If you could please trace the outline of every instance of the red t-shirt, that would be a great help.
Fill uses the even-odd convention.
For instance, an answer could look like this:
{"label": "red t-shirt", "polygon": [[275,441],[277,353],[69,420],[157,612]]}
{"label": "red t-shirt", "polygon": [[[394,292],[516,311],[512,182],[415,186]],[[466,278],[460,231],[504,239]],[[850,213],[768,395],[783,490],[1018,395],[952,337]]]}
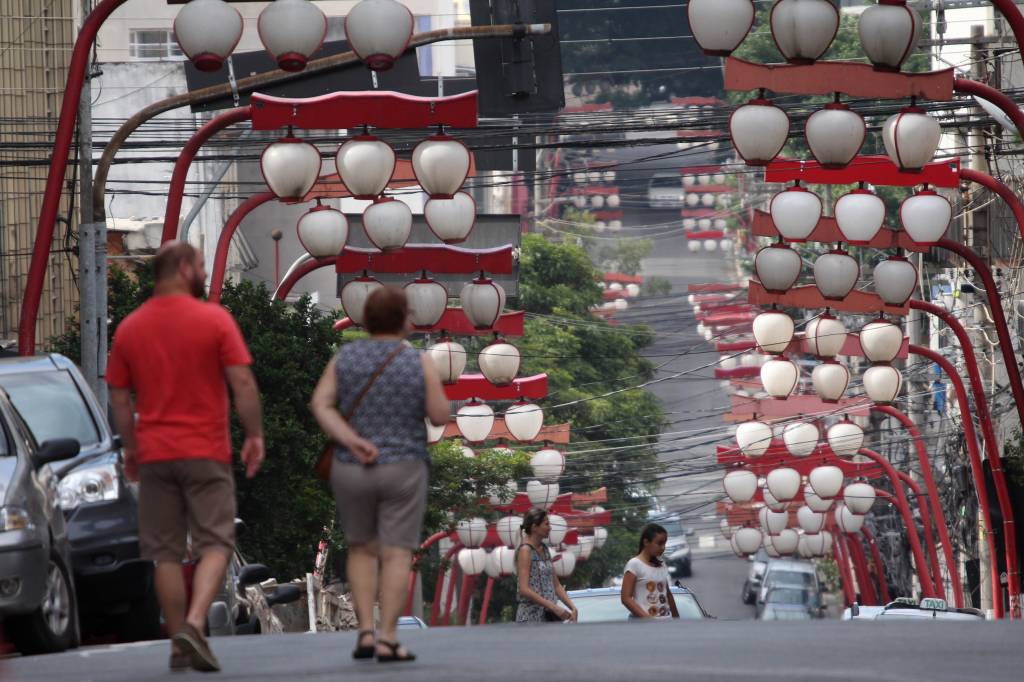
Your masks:
{"label": "red t-shirt", "polygon": [[109,359],[106,380],[111,387],[132,389],[135,394],[137,415],[136,435],[139,463],[193,458],[214,459],[230,463],[229,400],[225,367],[251,364],[252,359],[235,320],[223,307],[185,295],[153,296],[125,318],[117,329]]}

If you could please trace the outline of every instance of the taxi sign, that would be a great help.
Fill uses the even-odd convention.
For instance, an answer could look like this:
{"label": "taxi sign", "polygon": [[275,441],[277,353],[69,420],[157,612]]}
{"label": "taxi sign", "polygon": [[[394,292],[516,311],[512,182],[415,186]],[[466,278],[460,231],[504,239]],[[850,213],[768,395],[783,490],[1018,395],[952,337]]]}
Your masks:
{"label": "taxi sign", "polygon": [[943,611],[947,611],[947,604],[945,600],[938,598],[924,598],[920,603],[920,609],[924,610]]}

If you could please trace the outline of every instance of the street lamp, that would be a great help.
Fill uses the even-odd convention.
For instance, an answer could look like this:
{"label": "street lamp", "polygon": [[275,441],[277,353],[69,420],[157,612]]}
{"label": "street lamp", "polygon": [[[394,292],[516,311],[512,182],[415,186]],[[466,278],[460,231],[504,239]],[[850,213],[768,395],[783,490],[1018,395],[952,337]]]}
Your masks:
{"label": "street lamp", "polygon": [[929,189],[925,188],[904,199],[899,208],[899,216],[902,227],[914,241],[922,245],[935,246],[945,235],[952,217],[952,206],[946,198]]}
{"label": "street lamp", "polygon": [[484,402],[474,399],[461,407],[456,414],[456,423],[464,438],[471,443],[479,443],[485,441],[491,432],[495,419],[493,409]]}
{"label": "street lamp", "polygon": [[411,209],[403,202],[393,198],[381,195],[365,208],[362,217],[363,226],[368,239],[376,248],[382,251],[389,251],[402,248],[407,242],[411,233],[413,219]]}
{"label": "street lamp", "polygon": [[409,9],[395,0],[361,0],[346,15],[344,24],[346,37],[353,50],[367,65],[371,70],[380,71],[390,69],[406,49],[412,37],[414,28],[414,19]]}
{"label": "street lamp", "polygon": [[478,364],[485,377],[493,384],[497,386],[503,386],[511,384],[517,375],[519,370],[521,359],[521,354],[515,346],[508,343],[503,339],[497,339],[481,350],[478,356]]}
{"label": "street lamp", "polygon": [[770,446],[773,436],[772,427],[763,421],[753,420],[741,423],[737,427],[735,437],[741,452],[745,457],[754,458],[764,455]]}
{"label": "street lamp", "polygon": [[340,293],[342,306],[346,314],[356,325],[364,326],[364,312],[366,301],[371,293],[384,285],[376,279],[364,273],[362,276],[352,279],[343,286]]}
{"label": "street lamp", "polygon": [[768,100],[761,97],[749,101],[732,112],[729,118],[729,131],[734,148],[747,165],[758,166],[768,165],[782,150],[788,137],[790,120],[785,111]]}
{"label": "street lamp", "polygon": [[888,118],[882,129],[882,136],[886,154],[903,171],[919,171],[932,160],[941,138],[941,126],[920,107],[910,106]]}
{"label": "street lamp", "polygon": [[780,235],[787,241],[798,242],[806,241],[807,237],[813,232],[822,214],[822,202],[821,197],[798,184],[774,195],[769,205],[769,212]]}
{"label": "street lamp", "polygon": [[826,432],[826,436],[830,449],[839,457],[851,457],[857,454],[863,446],[865,437],[863,429],[858,425],[850,421],[845,420],[832,425]]}
{"label": "street lamp", "polygon": [[744,469],[737,469],[727,473],[723,479],[723,487],[726,494],[733,503],[743,503],[748,502],[753,498],[757,488],[757,476],[751,471]]}
{"label": "street lamp", "polygon": [[244,23],[240,13],[222,0],[192,0],[178,12],[173,23],[173,32],[182,52],[191,60],[198,70],[208,72],[219,70],[238,44],[242,35]]}
{"label": "street lamp", "polygon": [[866,134],[866,126],[862,116],[852,111],[846,104],[839,102],[837,97],[836,101],[813,113],[805,122],[805,137],[812,155],[824,168],[842,168],[849,164],[858,154],[863,144]]}
{"label": "street lamp", "polygon": [[805,341],[809,352],[820,358],[833,358],[841,352],[847,337],[847,329],[841,321],[827,312],[808,322],[805,329]]}
{"label": "street lamp", "polygon": [[321,159],[319,151],[313,144],[294,137],[290,134],[267,146],[261,154],[260,161],[261,172],[267,185],[280,201],[287,203],[296,203],[302,201],[316,183],[321,171]]}
{"label": "street lamp", "polygon": [[457,244],[466,240],[474,225],[476,217],[476,203],[470,195],[464,192],[456,192],[451,199],[429,199],[424,206],[424,215],[428,228],[438,239],[447,244]]}
{"label": "street lamp", "polygon": [[446,384],[455,384],[463,372],[467,363],[467,354],[465,348],[457,342],[446,336],[442,336],[439,342],[429,347],[426,352],[428,356],[434,363],[440,375],[442,382]]}
{"label": "street lamp", "polygon": [[317,6],[307,0],[275,0],[260,12],[257,24],[259,34],[263,44],[282,70],[295,72],[303,70],[310,56],[320,49],[327,32],[327,18]]}
{"label": "street lamp", "polygon": [[705,54],[712,56],[727,56],[741,44],[751,29],[755,18],[754,3],[750,0],[690,0],[687,6],[688,21],[694,38]]}
{"label": "street lamp", "polygon": [[[844,476],[842,470],[836,465],[824,465],[813,468],[808,476],[808,484],[814,494],[821,501],[830,503],[841,491]],[[812,501],[808,499],[808,504],[815,511],[822,511],[827,510],[827,506],[822,509],[816,508],[816,501],[812,507]]]}
{"label": "street lamp", "polygon": [[539,480],[546,483],[551,483],[556,481],[562,476],[565,466],[565,455],[560,451],[550,448],[545,448],[536,452],[531,456],[530,465],[534,476]]}
{"label": "street lamp", "polygon": [[504,415],[505,425],[512,437],[521,442],[527,442],[532,441],[538,436],[543,425],[543,412],[541,408],[534,404],[528,402],[520,401],[507,408]]}
{"label": "street lamp", "polygon": [[828,50],[838,31],[840,20],[839,12],[835,5],[827,0],[780,0],[772,6],[770,13],[770,26],[773,39],[779,50],[790,64],[809,64],[820,58]]}
{"label": "street lamp", "polygon": [[916,11],[902,2],[882,2],[871,5],[861,13],[858,24],[859,39],[862,49],[877,71],[899,71],[901,66],[914,50],[919,40],[921,24],[920,18]]}
{"label": "street lamp", "polygon": [[795,329],[794,320],[787,314],[777,310],[771,310],[759,314],[752,322],[752,331],[755,341],[762,352],[768,354],[780,354],[784,353],[792,341]]}
{"label": "street lamp", "polygon": [[886,208],[883,200],[875,194],[862,186],[842,196],[837,200],[834,206],[834,215],[839,229],[846,241],[852,245],[868,245],[882,228],[886,212]]}
{"label": "street lamp", "polygon": [[773,358],[765,363],[760,370],[760,378],[765,391],[775,399],[787,399],[795,389],[799,376],[798,366],[790,360],[782,358]]}
{"label": "street lamp", "polygon": [[412,154],[412,162],[414,174],[421,187],[432,198],[451,199],[465,181],[471,165],[471,153],[464,143],[442,133],[438,133],[422,141],[414,147]]}
{"label": "street lamp", "polygon": [[789,453],[795,457],[807,457],[817,449],[820,434],[816,425],[809,422],[794,422],[785,426],[783,430],[783,440]]}
{"label": "street lamp", "polygon": [[830,301],[841,301],[851,292],[856,285],[860,274],[859,262],[843,249],[836,248],[818,257],[815,261],[813,268],[815,283],[823,298]]}
{"label": "street lamp", "polygon": [[488,329],[494,326],[500,316],[505,304],[506,297],[504,289],[498,284],[481,273],[480,277],[466,284],[461,291],[460,298],[466,318],[478,329]]}
{"label": "street lamp", "polygon": [[309,254],[315,258],[334,256],[340,253],[346,244],[349,232],[349,227],[347,219],[343,213],[328,206],[321,205],[318,199],[316,206],[299,218],[296,228],[299,241]]}
{"label": "street lamp", "polygon": [[353,137],[338,147],[335,157],[335,164],[340,178],[355,199],[366,200],[373,200],[382,194],[393,177],[396,165],[396,156],[392,147],[375,136],[365,133]]}
{"label": "street lamp", "polygon": [[800,489],[801,477],[797,470],[789,467],[781,467],[770,470],[766,478],[766,484],[773,497],[782,502],[787,502],[791,500],[796,496]]}
{"label": "street lamp", "polygon": [[918,280],[916,267],[905,257],[901,255],[894,255],[876,265],[872,273],[875,291],[885,303],[895,306],[904,306],[914,292]]}
{"label": "street lamp", "polygon": [[448,291],[442,284],[431,278],[427,277],[423,276],[405,285],[404,290],[408,299],[409,317],[414,327],[430,329],[439,322],[447,308]]}

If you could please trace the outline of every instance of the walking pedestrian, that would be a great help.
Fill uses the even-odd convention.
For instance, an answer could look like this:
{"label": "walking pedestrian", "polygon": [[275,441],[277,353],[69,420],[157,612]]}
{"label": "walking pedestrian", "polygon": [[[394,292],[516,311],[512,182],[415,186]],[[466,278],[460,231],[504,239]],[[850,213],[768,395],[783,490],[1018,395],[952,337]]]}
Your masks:
{"label": "walking pedestrian", "polygon": [[[397,623],[406,602],[412,554],[420,545],[427,494],[429,458],[425,418],[436,426],[447,424],[451,411],[438,373],[430,358],[403,342],[411,327],[405,293],[396,287],[381,287],[368,296],[364,311],[364,324],[371,337],[345,344],[328,364],[312,396],[311,409],[322,429],[335,444],[328,478],[336,500],[340,524],[348,546],[347,576],[352,588],[359,631],[354,659],[376,658],[380,662],[411,661],[416,658],[397,641]],[[373,615],[378,598],[380,609],[380,631],[375,633]]]}
{"label": "walking pedestrian", "polygon": [[[533,507],[524,517],[522,528],[523,541],[516,551],[516,562],[518,579],[516,623],[536,623],[554,621],[577,621],[578,613],[554,570],[549,549],[543,541],[550,536],[551,526],[547,510]],[[561,600],[563,606],[559,605],[557,600]]]}
{"label": "walking pedestrian", "polygon": [[[203,295],[206,276],[203,254],[184,242],[172,241],[161,246],[154,259],[155,285],[153,296],[123,320],[116,331],[107,371],[114,420],[122,441],[126,477],[139,482],[139,541],[142,558],[155,562],[155,586],[172,644],[170,669],[214,671],[221,669],[203,634],[210,604],[223,585],[226,569],[234,550],[236,504],[230,439],[228,386],[246,436],[240,454],[249,479],[258,472],[264,457],[261,406],[257,384],[250,367],[252,359],[235,320],[222,306],[197,300]],[[194,554],[199,555],[189,603],[182,568],[189,533]]]}
{"label": "walking pedestrian", "polygon": [[625,567],[621,589],[621,602],[630,611],[630,618],[655,619],[680,618],[671,590],[668,569],[660,558],[664,554],[668,536],[667,531],[660,525],[651,523],[644,526],[641,532],[637,555],[628,561]]}

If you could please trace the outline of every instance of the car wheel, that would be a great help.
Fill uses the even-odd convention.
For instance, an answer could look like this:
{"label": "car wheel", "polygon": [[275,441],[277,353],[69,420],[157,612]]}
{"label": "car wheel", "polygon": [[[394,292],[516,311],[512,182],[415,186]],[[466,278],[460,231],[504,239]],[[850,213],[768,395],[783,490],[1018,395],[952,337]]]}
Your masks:
{"label": "car wheel", "polygon": [[140,601],[131,605],[128,612],[119,619],[118,626],[118,639],[122,642],[147,641],[162,638],[161,627],[161,611],[151,571],[145,582],[146,588]]}
{"label": "car wheel", "polygon": [[744,584],[742,598],[743,603],[749,605],[753,604],[754,600],[754,595],[753,595],[748,582]]}
{"label": "car wheel", "polygon": [[682,566],[680,570],[682,577],[692,577],[692,571],[691,564],[688,562]]}
{"label": "car wheel", "polygon": [[77,607],[72,583],[67,569],[59,555],[52,553],[47,566],[46,586],[41,604],[36,610],[28,614],[9,618],[5,630],[17,650],[24,655],[55,653],[74,647],[77,639]]}

